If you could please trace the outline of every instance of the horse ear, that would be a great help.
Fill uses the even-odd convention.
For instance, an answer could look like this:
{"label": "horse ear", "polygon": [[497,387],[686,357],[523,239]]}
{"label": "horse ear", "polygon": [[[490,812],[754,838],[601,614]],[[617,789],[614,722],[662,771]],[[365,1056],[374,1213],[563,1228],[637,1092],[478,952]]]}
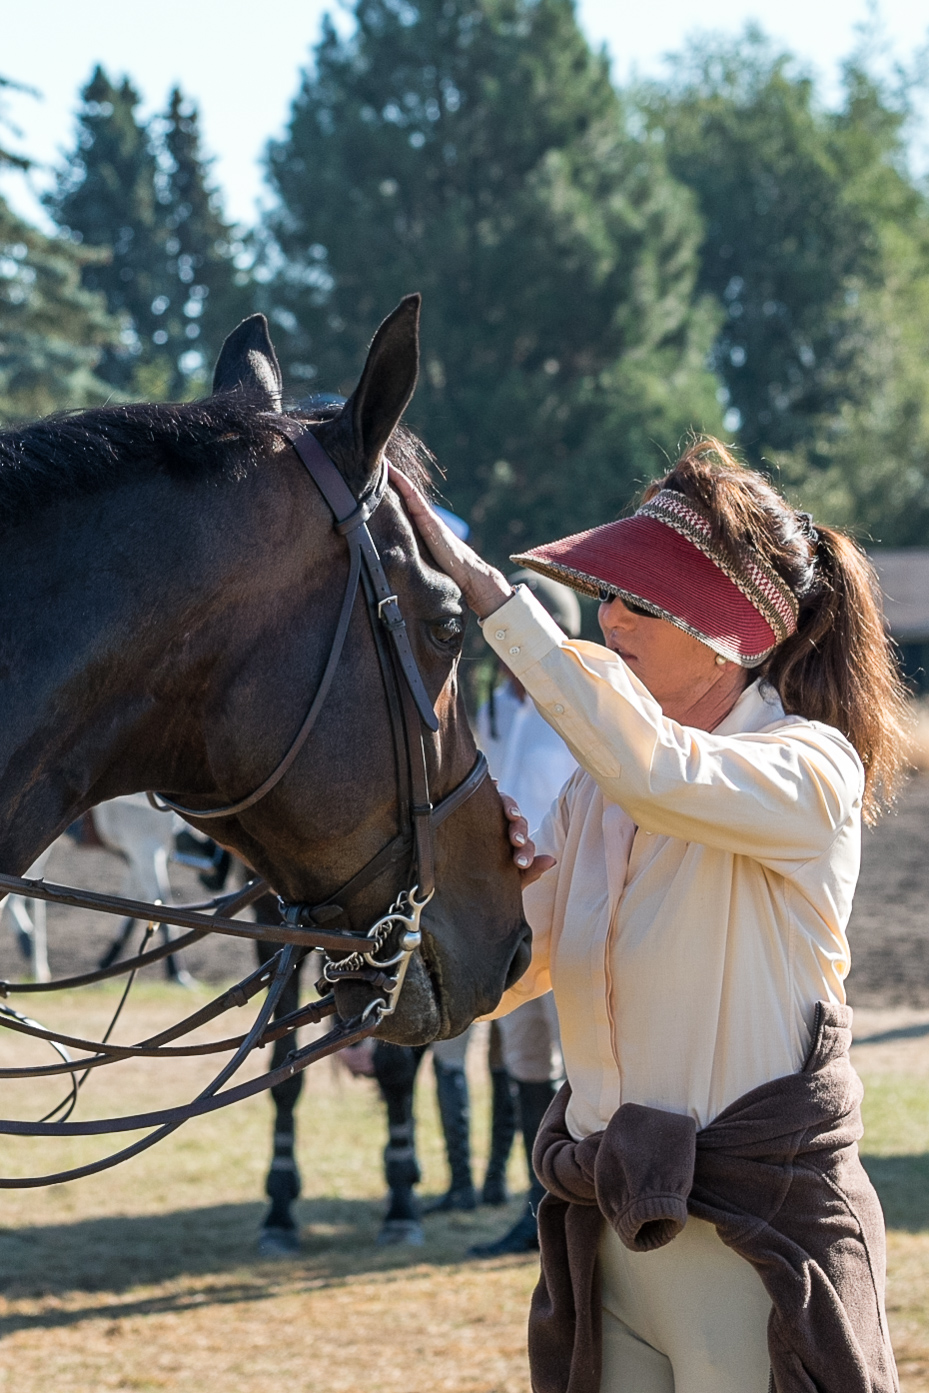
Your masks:
{"label": "horse ear", "polygon": [[379,327],[373,338],[359,384],[343,408],[342,417],[351,424],[356,470],[359,466],[367,478],[373,473],[385,447],[414,393],[418,374],[420,294],[413,294],[405,297]]}
{"label": "horse ear", "polygon": [[242,321],[225,340],[214,371],[213,393],[238,391],[262,404],[267,409],[280,413],[282,404],[282,377],[277,357],[270,338],[267,321],[263,314],[258,313]]}

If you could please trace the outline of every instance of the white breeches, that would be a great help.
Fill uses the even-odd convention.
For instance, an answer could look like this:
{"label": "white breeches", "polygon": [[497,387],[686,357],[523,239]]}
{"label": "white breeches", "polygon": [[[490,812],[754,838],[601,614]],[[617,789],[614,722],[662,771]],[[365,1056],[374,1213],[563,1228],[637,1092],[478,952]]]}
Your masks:
{"label": "white breeches", "polygon": [[473,1029],[471,1025],[457,1037],[433,1042],[431,1048],[434,1057],[447,1068],[464,1068],[466,1055]]}
{"label": "white breeches", "polygon": [[[500,1027],[503,1063],[508,1073],[520,1083],[546,1082],[561,1075],[562,1069],[559,1027],[553,992],[526,1002],[496,1022]],[[464,1068],[466,1054],[473,1027],[453,1039],[434,1042],[431,1048],[436,1058],[448,1068]]]}
{"label": "white breeches", "polygon": [[755,1269],[724,1244],[710,1223],[691,1217],[678,1237],[665,1247],[646,1253],[631,1253],[608,1224],[604,1224],[599,1251],[603,1313],[603,1370],[600,1393],[768,1393],[769,1363],[766,1334],[771,1302]]}
{"label": "white breeches", "polygon": [[519,1082],[530,1083],[548,1082],[552,1078],[560,1077],[562,1070],[559,1027],[553,992],[523,1003],[499,1021],[504,1064],[509,1074]]}

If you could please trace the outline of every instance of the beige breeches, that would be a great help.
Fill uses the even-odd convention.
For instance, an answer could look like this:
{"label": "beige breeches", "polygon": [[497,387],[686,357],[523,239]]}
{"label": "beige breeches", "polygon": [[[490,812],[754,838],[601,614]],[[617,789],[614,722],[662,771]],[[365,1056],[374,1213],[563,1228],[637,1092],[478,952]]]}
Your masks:
{"label": "beige breeches", "polygon": [[766,1334],[771,1302],[755,1269],[722,1243],[713,1226],[691,1216],[681,1234],[665,1247],[644,1254],[628,1251],[611,1227],[605,1223],[599,1250],[603,1309],[603,1370],[600,1393],[768,1393],[769,1365]]}

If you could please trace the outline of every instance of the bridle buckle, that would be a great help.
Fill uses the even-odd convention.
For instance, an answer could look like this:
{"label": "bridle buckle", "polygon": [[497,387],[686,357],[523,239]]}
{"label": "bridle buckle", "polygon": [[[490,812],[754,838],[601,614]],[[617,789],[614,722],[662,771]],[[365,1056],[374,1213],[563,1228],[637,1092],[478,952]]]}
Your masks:
{"label": "bridle buckle", "polygon": [[397,618],[400,618],[399,611],[399,603],[397,594],[390,594],[381,599],[377,605],[377,610],[378,618],[383,622],[388,625],[396,622],[396,618],[387,618],[384,613],[385,607],[392,605],[396,606],[398,611]]}

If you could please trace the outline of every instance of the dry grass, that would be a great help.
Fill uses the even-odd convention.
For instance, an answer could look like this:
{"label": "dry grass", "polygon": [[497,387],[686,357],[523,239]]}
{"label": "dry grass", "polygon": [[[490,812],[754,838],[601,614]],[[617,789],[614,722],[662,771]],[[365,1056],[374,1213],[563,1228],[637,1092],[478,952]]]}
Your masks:
{"label": "dry grass", "polygon": [[[427,1220],[427,1245],[419,1249],[378,1249],[374,1243],[382,1209],[383,1112],[373,1085],[326,1063],[311,1071],[299,1116],[303,1250],[295,1260],[264,1262],[255,1257],[255,1240],[264,1206],[260,1201],[269,1148],[270,1108],[264,1097],[238,1105],[233,1112],[201,1119],[117,1170],[66,1186],[4,1193],[0,1249],[5,1295],[0,1305],[0,1389],[7,1393],[149,1389],[202,1390],[216,1385],[232,1393],[262,1393],[273,1383],[297,1390],[487,1393],[516,1393],[526,1387],[525,1312],[535,1277],[535,1260],[464,1261],[468,1244],[500,1232],[519,1208]],[[203,1061],[170,1070],[150,1062],[117,1066],[108,1078],[98,1077],[82,1105],[84,1115],[162,1106],[192,1095],[210,1074]],[[86,1139],[60,1146],[3,1139],[5,1173],[77,1163],[102,1149]],[[432,1091],[426,1069],[419,1093],[420,1137],[426,1191],[439,1192],[446,1182]],[[162,987],[142,987],[123,1040],[157,1028],[179,1014],[179,993]],[[82,1003],[67,999],[49,1015],[56,1025],[99,1029],[115,999],[112,992],[95,992]],[[475,1150],[486,1151],[487,1094],[481,1084],[475,1087]],[[36,1116],[50,1086],[33,1091],[21,1112]],[[514,1186],[525,1183],[514,1162]]]}
{"label": "dry grass", "polygon": [[879,1191],[888,1226],[888,1266],[887,1311],[904,1393],[929,1393],[929,1011],[893,1009],[856,1012],[856,1046],[852,1056],[865,1084],[863,1160]]}
{"label": "dry grass", "polygon": [[[268,1100],[254,1099],[228,1114],[202,1119],[117,1171],[68,1186],[4,1194],[0,1246],[5,1295],[0,1305],[0,1389],[5,1393],[95,1393],[99,1390],[258,1393],[278,1385],[302,1393],[525,1393],[525,1316],[537,1266],[532,1259],[467,1262],[464,1249],[477,1238],[498,1232],[515,1210],[427,1220],[427,1246],[417,1250],[378,1249],[374,1243],[381,1210],[382,1111],[371,1083],[352,1080],[328,1063],[311,1072],[300,1112],[303,1250],[293,1261],[260,1262],[253,1252],[269,1141]],[[929,1393],[929,1012],[859,1012],[856,1062],[867,1083],[865,1157],[882,1195],[890,1226],[888,1307],[905,1393]],[[109,1079],[97,1079],[83,1106],[86,1114],[162,1105],[189,1095],[207,1077],[207,1067],[196,1061],[166,1075],[159,1065],[120,1066]],[[418,1091],[426,1191],[439,1192],[445,1179],[430,1079]],[[3,1170],[77,1161],[96,1144],[81,1141],[60,1151],[39,1143],[3,1141]],[[125,1040],[177,1016],[179,992],[143,986]],[[115,997],[101,991],[56,1007],[54,1021],[99,1029]],[[476,1150],[486,1148],[487,1091],[475,1086]],[[23,1110],[35,1115],[41,1102],[36,1090]]]}

